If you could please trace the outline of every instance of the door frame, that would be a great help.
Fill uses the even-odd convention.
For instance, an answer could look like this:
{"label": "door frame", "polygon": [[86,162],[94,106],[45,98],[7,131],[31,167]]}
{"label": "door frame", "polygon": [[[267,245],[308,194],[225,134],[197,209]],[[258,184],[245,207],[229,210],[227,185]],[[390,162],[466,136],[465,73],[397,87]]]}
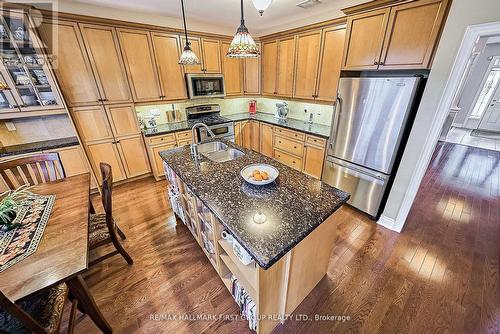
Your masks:
{"label": "door frame", "polygon": [[[486,108],[483,113],[479,119],[477,124],[476,129],[480,129],[481,124],[485,119],[485,117],[491,104],[493,99],[498,95],[500,95],[500,82],[499,80],[494,88],[493,93],[488,100]],[[493,65],[496,60],[500,60],[500,56],[494,56],[491,61],[490,65],[487,72],[484,77],[482,83],[481,90],[483,89],[487,79],[493,68],[498,68],[500,71],[500,65]],[[479,98],[479,93],[474,103],[474,107],[476,103],[477,105],[477,101]],[[472,113],[473,108],[471,108],[470,113]]]}
{"label": "door frame", "polygon": [[401,232],[408,216],[423,178],[426,172],[434,151],[439,139],[440,133],[451,108],[455,93],[457,90],[462,76],[467,67],[467,63],[473,51],[475,43],[480,36],[495,35],[500,33],[500,22],[495,22],[468,26],[465,31],[458,53],[455,59],[450,73],[446,82],[444,91],[438,104],[437,110],[430,125],[430,129],[429,134],[426,138],[415,169],[412,175],[401,205],[395,219],[382,215],[376,223],[397,232]]}

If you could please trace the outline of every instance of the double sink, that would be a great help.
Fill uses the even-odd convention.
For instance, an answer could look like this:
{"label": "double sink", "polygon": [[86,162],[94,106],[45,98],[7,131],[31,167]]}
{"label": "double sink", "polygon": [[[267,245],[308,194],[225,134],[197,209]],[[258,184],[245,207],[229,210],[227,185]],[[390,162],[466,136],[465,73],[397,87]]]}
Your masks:
{"label": "double sink", "polygon": [[236,149],[230,147],[224,143],[220,141],[212,141],[214,142],[209,142],[198,144],[197,147],[199,153],[210,160],[216,162],[224,162],[236,159],[244,155],[244,153]]}

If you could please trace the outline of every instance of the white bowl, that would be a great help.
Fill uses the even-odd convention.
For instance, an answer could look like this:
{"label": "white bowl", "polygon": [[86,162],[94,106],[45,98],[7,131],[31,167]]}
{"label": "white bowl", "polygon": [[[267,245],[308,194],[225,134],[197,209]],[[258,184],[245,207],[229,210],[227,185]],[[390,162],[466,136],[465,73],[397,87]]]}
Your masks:
{"label": "white bowl", "polygon": [[[279,175],[279,171],[274,167],[270,165],[266,164],[252,164],[246,166],[241,170],[240,174],[245,180],[247,182],[254,185],[265,185],[273,182]],[[270,176],[267,180],[258,181],[253,178],[253,170],[264,171]]]}

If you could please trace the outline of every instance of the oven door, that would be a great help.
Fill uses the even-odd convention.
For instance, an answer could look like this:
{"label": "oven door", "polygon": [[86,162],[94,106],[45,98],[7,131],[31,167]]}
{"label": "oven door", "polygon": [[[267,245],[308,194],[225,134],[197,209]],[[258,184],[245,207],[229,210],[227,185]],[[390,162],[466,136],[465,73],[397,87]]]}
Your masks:
{"label": "oven door", "polygon": [[195,99],[211,97],[225,97],[225,89],[224,78],[222,74],[187,74],[186,76],[188,88],[189,98],[191,99]]}
{"label": "oven door", "polygon": [[[222,138],[230,140],[234,139],[234,124],[235,123],[231,122],[230,123],[226,123],[215,125],[209,126],[216,138]],[[201,126],[198,130],[199,140],[202,141],[206,140],[210,138],[210,136],[207,132],[206,128],[202,127]]]}

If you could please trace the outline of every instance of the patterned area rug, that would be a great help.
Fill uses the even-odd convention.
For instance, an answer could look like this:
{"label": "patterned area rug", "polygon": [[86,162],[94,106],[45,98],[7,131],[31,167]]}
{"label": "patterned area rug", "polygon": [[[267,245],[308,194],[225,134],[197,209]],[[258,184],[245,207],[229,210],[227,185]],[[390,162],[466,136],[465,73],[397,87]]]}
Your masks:
{"label": "patterned area rug", "polygon": [[9,231],[0,231],[0,272],[5,270],[24,259],[35,252],[41,240],[55,201],[55,195],[36,195],[25,201],[19,210],[13,224],[20,225]]}

